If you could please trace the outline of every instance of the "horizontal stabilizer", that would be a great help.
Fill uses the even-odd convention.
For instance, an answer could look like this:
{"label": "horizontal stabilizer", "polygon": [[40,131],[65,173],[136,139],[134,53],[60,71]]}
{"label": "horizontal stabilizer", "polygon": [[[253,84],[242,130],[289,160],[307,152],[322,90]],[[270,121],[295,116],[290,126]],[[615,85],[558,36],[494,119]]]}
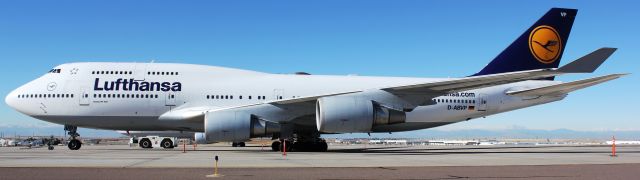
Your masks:
{"label": "horizontal stabilizer", "polygon": [[573,91],[588,87],[605,82],[618,78],[627,74],[612,74],[610,75],[602,76],[570,82],[553,85],[548,86],[529,89],[514,91],[510,91],[506,93],[507,95],[522,96],[542,96],[547,95],[549,96],[566,94]]}
{"label": "horizontal stabilizer", "polygon": [[574,61],[559,68],[558,71],[566,73],[589,73],[593,72],[607,59],[618,49],[616,48],[601,48],[597,50]]}

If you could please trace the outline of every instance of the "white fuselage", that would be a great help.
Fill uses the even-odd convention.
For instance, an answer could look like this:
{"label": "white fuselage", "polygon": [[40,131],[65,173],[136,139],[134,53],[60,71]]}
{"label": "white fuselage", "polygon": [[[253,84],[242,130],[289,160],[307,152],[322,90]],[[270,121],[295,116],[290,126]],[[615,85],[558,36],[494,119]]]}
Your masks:
{"label": "white fuselage", "polygon": [[[272,74],[243,70],[201,65],[157,63],[70,63],[58,66],[51,72],[16,89],[6,97],[7,104],[24,114],[53,123],[112,130],[171,130],[204,131],[203,122],[181,121],[164,121],[157,118],[163,114],[184,107],[208,107],[212,109],[246,105],[276,100],[348,91],[373,89],[437,81],[445,79],[389,77],[339,76],[280,74]],[[507,111],[560,100],[566,96],[519,97],[506,95],[507,91],[536,87],[560,83],[556,81],[525,81],[521,82],[483,88],[438,97],[434,99],[436,105],[420,106],[408,113],[406,123],[374,130],[374,132],[386,132],[422,129],[453,123]]]}

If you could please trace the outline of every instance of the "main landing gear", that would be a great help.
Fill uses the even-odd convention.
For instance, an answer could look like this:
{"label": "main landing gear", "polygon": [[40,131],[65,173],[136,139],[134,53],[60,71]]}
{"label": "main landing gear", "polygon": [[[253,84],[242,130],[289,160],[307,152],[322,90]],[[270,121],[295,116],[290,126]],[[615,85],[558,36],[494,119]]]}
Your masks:
{"label": "main landing gear", "polygon": [[68,143],[68,148],[71,150],[76,150],[80,149],[82,144],[80,140],[79,140],[75,138],[81,135],[77,133],[77,126],[67,125],[65,125],[64,128],[65,131],[69,131],[67,133],[70,137],[70,139]]}
{"label": "main landing gear", "polygon": [[243,142],[233,142],[232,145],[232,147],[245,147],[245,143]]}
{"label": "main landing gear", "polygon": [[320,138],[315,138],[307,140],[306,141],[302,139],[299,138],[292,141],[288,140],[283,142],[283,141],[273,141],[271,147],[273,151],[283,151],[286,147],[286,151],[290,151],[311,152],[325,152],[328,150],[328,146],[325,140]]}

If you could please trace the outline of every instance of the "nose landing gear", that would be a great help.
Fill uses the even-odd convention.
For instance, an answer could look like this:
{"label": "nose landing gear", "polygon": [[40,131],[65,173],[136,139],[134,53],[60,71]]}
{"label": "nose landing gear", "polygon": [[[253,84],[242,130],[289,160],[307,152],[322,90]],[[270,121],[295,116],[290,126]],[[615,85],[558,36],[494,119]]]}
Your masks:
{"label": "nose landing gear", "polygon": [[77,133],[77,126],[67,125],[65,125],[64,128],[65,131],[68,131],[68,133],[67,133],[70,137],[70,139],[68,143],[68,148],[71,150],[77,150],[81,148],[82,142],[79,140],[75,138],[81,135]]}

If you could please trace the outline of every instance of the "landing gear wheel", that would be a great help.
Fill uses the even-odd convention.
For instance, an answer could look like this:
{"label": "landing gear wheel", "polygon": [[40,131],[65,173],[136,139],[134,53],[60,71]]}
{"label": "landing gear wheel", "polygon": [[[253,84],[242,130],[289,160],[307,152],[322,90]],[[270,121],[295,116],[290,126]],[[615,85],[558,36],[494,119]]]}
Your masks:
{"label": "landing gear wheel", "polygon": [[173,143],[172,141],[168,139],[164,139],[161,143],[161,146],[166,149],[174,148]]}
{"label": "landing gear wheel", "polygon": [[[67,125],[65,125],[64,128],[65,131],[69,131],[67,133],[71,138],[71,139],[68,144],[68,148],[71,150],[77,150],[81,148],[81,144],[83,144],[78,140],[75,138],[81,135],[77,133],[77,126]],[[53,148],[52,145],[50,150],[54,149]]]}
{"label": "landing gear wheel", "polygon": [[48,150],[54,150],[54,146],[49,145],[48,148]]}
{"label": "landing gear wheel", "polygon": [[322,142],[320,143],[319,144],[319,152],[326,152],[328,149],[328,144],[326,142]]}
{"label": "landing gear wheel", "polygon": [[271,149],[272,147],[272,151],[280,151],[280,147],[281,143],[280,141],[274,141],[273,143],[272,141]]}
{"label": "landing gear wheel", "polygon": [[139,143],[140,147],[145,148],[152,148],[152,144],[150,140],[145,138],[145,139],[140,140]]}
{"label": "landing gear wheel", "polygon": [[79,140],[75,139],[71,139],[73,140],[70,140],[68,144],[68,148],[71,150],[77,150],[81,148],[81,144],[82,144]]}
{"label": "landing gear wheel", "polygon": [[232,147],[238,147],[238,143],[233,142],[232,145]]}
{"label": "landing gear wheel", "polygon": [[238,145],[240,147],[245,147],[245,143],[243,142],[239,142]]}

